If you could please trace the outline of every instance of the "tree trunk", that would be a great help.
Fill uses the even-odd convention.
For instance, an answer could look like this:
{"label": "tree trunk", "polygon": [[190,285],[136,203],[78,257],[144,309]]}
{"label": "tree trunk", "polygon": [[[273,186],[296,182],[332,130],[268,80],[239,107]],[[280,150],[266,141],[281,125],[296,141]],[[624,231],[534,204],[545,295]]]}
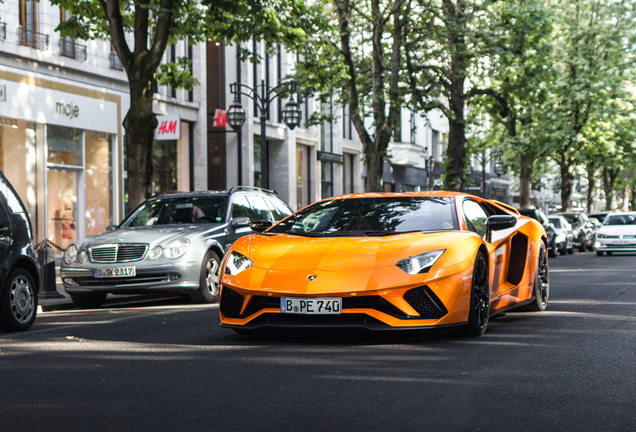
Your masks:
{"label": "tree trunk", "polygon": [[463,89],[465,79],[459,76],[454,81],[451,87],[450,103],[453,116],[449,119],[449,132],[447,152],[446,171],[444,176],[446,189],[458,192],[462,190],[464,167],[464,161],[466,154],[466,144],[464,114],[464,109],[465,101]]}
{"label": "tree trunk", "polygon": [[629,198],[630,190],[628,186],[624,184],[622,192],[623,197],[622,210],[625,211],[629,211]]}
{"label": "tree trunk", "polygon": [[572,164],[566,156],[562,154],[561,159],[560,167],[561,177],[561,211],[566,212],[570,210],[570,201],[573,185],[574,176],[572,172],[573,168]]}
{"label": "tree trunk", "polygon": [[152,89],[151,80],[141,78],[137,80],[129,80],[130,85],[131,105],[123,123],[126,133],[126,148],[128,195],[128,209],[132,210],[152,194],[152,176],[153,172],[152,159],[152,148],[157,121],[152,109]]}
{"label": "tree trunk", "polygon": [[595,176],[596,172],[596,168],[594,162],[590,161],[587,165],[587,173],[588,185],[586,206],[588,215],[592,211],[594,191],[596,187],[596,183],[595,182],[596,178]]}
{"label": "tree trunk", "polygon": [[520,189],[519,187],[520,207],[521,209],[525,209],[530,208],[530,202],[531,184],[533,168],[533,156],[523,153],[520,156],[520,161],[521,167],[519,177],[520,175]]}
{"label": "tree trunk", "polygon": [[381,152],[377,151],[377,143],[375,139],[370,145],[374,150],[365,149],[367,172],[367,192],[384,192],[382,181],[383,175],[383,163],[384,161]]}

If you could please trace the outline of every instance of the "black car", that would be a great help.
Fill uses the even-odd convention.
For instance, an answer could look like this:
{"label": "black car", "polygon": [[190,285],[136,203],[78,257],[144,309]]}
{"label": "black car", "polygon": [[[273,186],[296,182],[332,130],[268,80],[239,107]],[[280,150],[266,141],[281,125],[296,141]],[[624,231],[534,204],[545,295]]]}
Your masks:
{"label": "black car", "polygon": [[7,331],[21,331],[29,329],[35,320],[37,311],[37,300],[39,281],[39,268],[33,245],[32,228],[28,214],[21,200],[2,172],[0,171],[0,317],[0,330]]}
{"label": "black car", "polygon": [[520,209],[519,213],[524,216],[530,217],[538,221],[544,228],[546,232],[548,243],[548,251],[549,257],[553,257],[553,258],[558,256],[558,251],[555,239],[556,238],[555,229],[553,225],[549,220],[545,214],[539,209],[535,208],[529,208],[527,209]]}
{"label": "black car", "polygon": [[578,248],[580,252],[585,252],[586,250],[593,251],[595,246],[595,239],[596,227],[588,218],[586,214],[579,212],[562,212],[554,214],[562,216],[572,225],[574,236],[574,247]]}

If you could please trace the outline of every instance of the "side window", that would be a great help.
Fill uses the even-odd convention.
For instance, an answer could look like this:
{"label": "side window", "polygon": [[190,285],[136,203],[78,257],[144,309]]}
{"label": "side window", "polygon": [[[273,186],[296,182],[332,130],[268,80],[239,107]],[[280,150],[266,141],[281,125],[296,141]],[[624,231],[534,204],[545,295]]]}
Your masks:
{"label": "side window", "polygon": [[3,179],[0,179],[0,192],[6,200],[7,205],[11,213],[25,213],[26,211],[21,201],[11,186],[6,183]]}
{"label": "side window", "polygon": [[288,216],[292,214],[292,212],[288,207],[288,206],[284,204],[281,200],[275,198],[271,198],[271,202],[275,205],[279,212],[282,216],[282,218],[286,218]]}
{"label": "side window", "polygon": [[248,200],[254,209],[255,213],[256,220],[273,220],[273,218],[270,214],[270,212],[263,198],[259,196],[249,196]]}
{"label": "side window", "polygon": [[254,216],[251,208],[249,202],[248,204],[247,198],[243,195],[236,195],[233,200],[231,218],[242,217],[246,217],[250,218],[250,221],[254,222]]}
{"label": "side window", "polygon": [[485,212],[479,204],[474,201],[466,200],[463,204],[463,208],[465,219],[467,224],[468,230],[476,233],[485,238],[487,231],[487,227],[486,223],[488,217]]}

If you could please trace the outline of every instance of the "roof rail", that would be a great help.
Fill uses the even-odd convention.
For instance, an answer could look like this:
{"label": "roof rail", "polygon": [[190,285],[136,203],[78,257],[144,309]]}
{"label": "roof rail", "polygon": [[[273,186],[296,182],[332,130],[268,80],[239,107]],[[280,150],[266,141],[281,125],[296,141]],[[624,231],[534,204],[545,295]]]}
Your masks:
{"label": "roof rail", "polygon": [[165,191],[161,191],[151,196],[151,198],[155,198],[155,197],[169,194],[178,193],[184,193],[186,192],[175,190],[167,190]]}
{"label": "roof rail", "polygon": [[235,191],[238,190],[255,190],[263,192],[270,193],[278,195],[276,191],[253,186],[235,186],[230,189],[228,193],[230,194]]}

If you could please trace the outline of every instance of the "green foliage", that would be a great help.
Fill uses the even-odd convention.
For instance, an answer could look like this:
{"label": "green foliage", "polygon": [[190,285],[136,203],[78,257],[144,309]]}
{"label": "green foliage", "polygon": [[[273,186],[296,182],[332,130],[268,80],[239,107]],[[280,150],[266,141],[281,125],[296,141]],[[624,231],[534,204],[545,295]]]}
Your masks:
{"label": "green foliage", "polygon": [[176,89],[181,88],[188,90],[192,90],[194,86],[199,85],[198,80],[193,77],[191,73],[191,61],[186,57],[179,57],[176,62],[172,62],[159,65],[157,72],[157,81],[158,85],[171,86]]}

